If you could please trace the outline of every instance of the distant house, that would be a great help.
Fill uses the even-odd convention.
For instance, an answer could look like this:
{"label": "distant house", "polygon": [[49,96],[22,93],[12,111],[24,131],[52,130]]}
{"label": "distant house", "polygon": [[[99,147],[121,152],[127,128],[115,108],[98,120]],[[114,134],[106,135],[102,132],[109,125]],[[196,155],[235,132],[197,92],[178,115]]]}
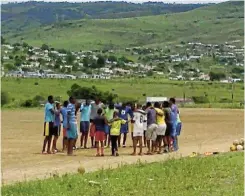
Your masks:
{"label": "distant house", "polygon": [[90,76],[86,74],[82,74],[82,75],[77,78],[83,79],[87,79],[91,77]]}

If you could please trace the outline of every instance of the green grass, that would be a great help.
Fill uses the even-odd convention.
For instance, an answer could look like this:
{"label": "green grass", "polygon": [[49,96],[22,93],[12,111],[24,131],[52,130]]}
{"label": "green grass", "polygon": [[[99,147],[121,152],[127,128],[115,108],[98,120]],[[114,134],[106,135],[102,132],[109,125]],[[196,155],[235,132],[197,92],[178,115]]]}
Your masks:
{"label": "green grass", "polygon": [[[40,95],[46,98],[50,93],[56,97],[61,96],[62,101],[68,98],[67,92],[74,83],[76,83],[81,86],[92,87],[93,85],[103,91],[108,91],[112,92],[112,88],[116,90],[113,92],[119,95],[119,101],[133,100],[138,100],[145,103],[146,99],[143,95],[144,94],[149,97],[152,96],[158,96],[182,98],[184,91],[187,98],[194,96],[204,96],[205,91],[206,92],[212,107],[238,107],[239,103],[244,101],[244,88],[242,83],[236,83],[234,86],[234,106],[231,102],[231,84],[226,84],[206,82],[195,82],[171,81],[160,78],[149,78],[141,79],[135,78],[104,80],[69,80],[47,79],[24,79],[2,78],[2,91],[7,92],[11,100],[7,107],[19,107],[20,103],[25,100],[30,99],[37,95]],[[191,107],[210,107],[210,104],[204,104],[202,105],[195,105]],[[219,103],[222,98],[228,99],[229,103]],[[38,86],[33,84],[38,81]]]}
{"label": "green grass", "polygon": [[[203,158],[185,158],[148,164],[139,163],[134,165],[123,166],[117,169],[111,170],[102,170],[94,173],[66,175],[59,177],[54,177],[49,179],[26,182],[8,186],[2,186],[2,196],[22,196],[61,195],[72,195],[95,196],[110,196],[119,195],[117,196],[132,195],[152,196],[159,195],[194,196],[199,195],[214,196],[228,196],[233,195],[240,196],[244,195],[244,184],[243,165],[244,155],[241,151],[240,153],[230,153]],[[93,185],[88,181],[95,181],[100,185]]]}
{"label": "green grass", "polygon": [[199,8],[188,12],[174,14],[142,17],[121,19],[92,19],[72,21],[65,23],[43,27],[38,29],[34,28],[21,32],[6,34],[6,39],[12,42],[20,41],[23,37],[25,41],[34,46],[41,46],[44,42],[56,48],[64,48],[72,50],[86,50],[109,47],[122,48],[134,46],[159,46],[163,47],[167,44],[179,43],[182,41],[194,41],[210,43],[223,43],[230,40],[243,40],[244,32],[243,33],[244,25],[243,20],[244,14],[243,12],[244,4],[235,2],[225,2],[217,5]]}

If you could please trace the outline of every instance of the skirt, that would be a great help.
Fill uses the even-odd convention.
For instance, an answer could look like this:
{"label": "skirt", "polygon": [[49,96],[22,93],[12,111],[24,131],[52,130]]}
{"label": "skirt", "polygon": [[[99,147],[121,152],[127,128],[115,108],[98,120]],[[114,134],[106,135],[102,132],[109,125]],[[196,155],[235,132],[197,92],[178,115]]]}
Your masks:
{"label": "skirt", "polygon": [[105,139],[105,132],[103,131],[96,131],[95,134],[95,140],[96,142],[100,141],[104,141]]}

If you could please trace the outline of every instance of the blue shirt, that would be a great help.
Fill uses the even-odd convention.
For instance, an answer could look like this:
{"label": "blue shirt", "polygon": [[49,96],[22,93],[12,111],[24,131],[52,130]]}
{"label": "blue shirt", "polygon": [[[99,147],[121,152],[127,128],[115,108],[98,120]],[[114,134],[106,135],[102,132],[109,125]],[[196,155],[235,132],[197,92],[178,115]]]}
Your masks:
{"label": "blue shirt", "polygon": [[67,109],[68,119],[69,123],[74,124],[78,123],[76,121],[75,108],[75,104],[69,103]]}
{"label": "blue shirt", "polygon": [[55,118],[54,125],[55,127],[60,126],[61,122],[60,117],[60,110],[56,110],[58,111],[55,111]]}
{"label": "blue shirt", "polygon": [[178,108],[177,107],[174,103],[171,107],[171,114],[173,123],[176,123],[177,121]]}
{"label": "blue shirt", "polygon": [[50,111],[54,109],[53,105],[51,103],[47,102],[45,105],[45,122],[54,122],[54,114]]}
{"label": "blue shirt", "polygon": [[80,121],[90,121],[91,106],[92,105],[84,105],[82,104],[80,108],[81,115],[80,116]]}
{"label": "blue shirt", "polygon": [[128,116],[129,114],[132,120],[133,118],[133,113],[131,109],[132,108],[127,106],[126,108],[120,108],[119,111],[119,118],[126,120],[128,120]]}
{"label": "blue shirt", "polygon": [[64,107],[61,109],[61,113],[63,122],[63,127],[66,128],[67,128],[67,109],[68,108]]}

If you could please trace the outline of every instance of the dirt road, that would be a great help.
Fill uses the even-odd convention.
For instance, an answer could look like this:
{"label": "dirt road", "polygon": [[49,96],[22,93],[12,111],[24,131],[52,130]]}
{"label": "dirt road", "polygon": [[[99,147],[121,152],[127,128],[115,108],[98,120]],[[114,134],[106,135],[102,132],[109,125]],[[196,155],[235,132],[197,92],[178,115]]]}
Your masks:
{"label": "dirt road", "polygon": [[[64,154],[48,155],[44,155],[40,154],[43,140],[42,134],[43,122],[43,113],[40,111],[29,110],[25,111],[2,111],[2,183],[7,184],[19,181],[48,177],[56,173],[76,172],[78,166],[83,165],[87,172],[93,171],[102,168],[117,167],[121,164],[127,163],[129,164],[137,162],[138,160],[150,162],[164,160],[171,157],[187,156],[192,152],[220,151],[221,152],[228,151],[230,145],[233,140],[243,137],[244,131],[244,110],[206,109],[181,109],[181,118],[183,122],[183,131],[180,140],[180,149],[178,153],[160,155],[133,157],[129,155],[132,149],[129,147],[120,149],[120,157],[111,157],[109,149],[105,150],[108,156],[102,157],[95,157],[95,149],[79,150],[75,153],[78,156],[68,157]],[[127,146],[132,145],[129,136]],[[61,147],[61,139],[59,139],[59,147]]]}

